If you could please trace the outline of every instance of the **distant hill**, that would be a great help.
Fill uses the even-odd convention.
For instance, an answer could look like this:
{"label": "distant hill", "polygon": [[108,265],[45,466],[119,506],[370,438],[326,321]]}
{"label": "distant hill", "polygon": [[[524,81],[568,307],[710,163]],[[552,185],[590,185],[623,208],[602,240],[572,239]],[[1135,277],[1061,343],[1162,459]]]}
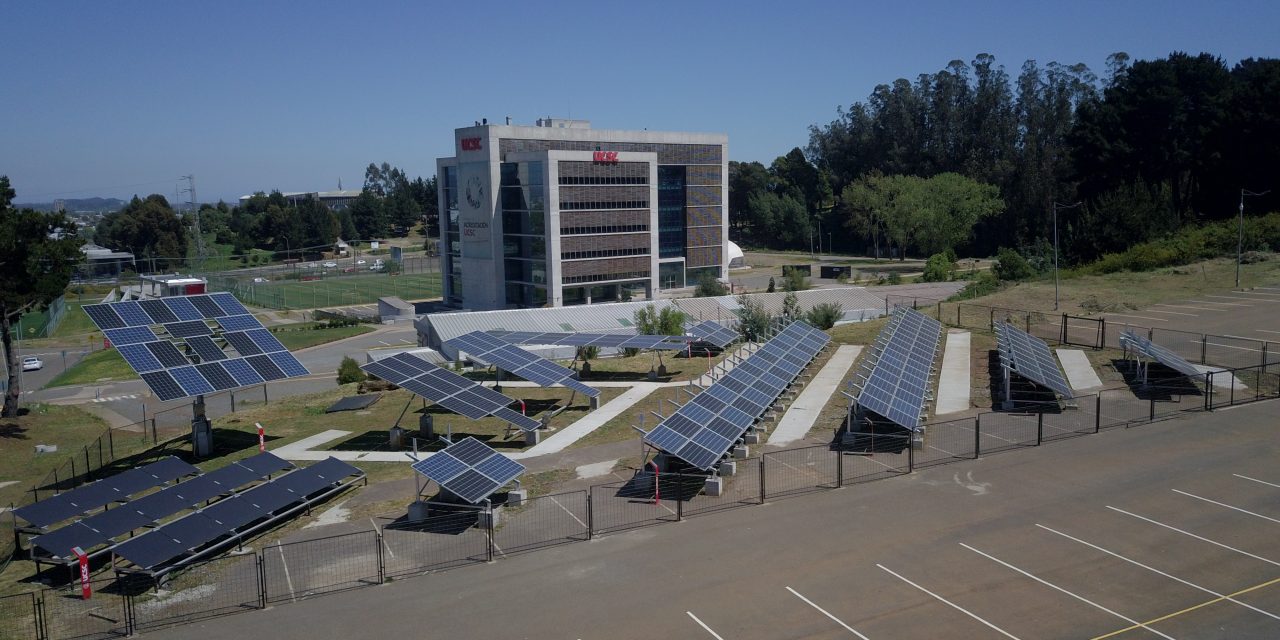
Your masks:
{"label": "distant hill", "polygon": [[[83,212],[94,212],[101,213],[117,211],[127,204],[126,201],[116,198],[90,197],[92,198],[71,198],[60,200],[68,213]],[[29,208],[42,211],[53,211],[54,202],[14,202],[15,206],[22,208]]]}

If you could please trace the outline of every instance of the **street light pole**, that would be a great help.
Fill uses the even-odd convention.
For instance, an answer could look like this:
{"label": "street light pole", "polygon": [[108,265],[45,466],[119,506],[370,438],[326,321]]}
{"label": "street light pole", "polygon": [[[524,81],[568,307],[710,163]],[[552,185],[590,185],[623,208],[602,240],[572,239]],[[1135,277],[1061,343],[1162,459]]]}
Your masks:
{"label": "street light pole", "polygon": [[1063,205],[1055,201],[1053,204],[1053,220],[1054,242],[1054,272],[1055,300],[1054,311],[1059,310],[1059,252],[1057,214],[1059,210],[1073,209],[1082,205],[1082,201],[1069,205]]}
{"label": "street light pole", "polygon": [[1270,190],[1259,192],[1252,192],[1242,188],[1239,204],[1238,233],[1238,240],[1237,261],[1235,279],[1235,285],[1238,289],[1241,285],[1241,272],[1242,256],[1243,234],[1243,223],[1244,201],[1245,196],[1260,196],[1268,194]]}

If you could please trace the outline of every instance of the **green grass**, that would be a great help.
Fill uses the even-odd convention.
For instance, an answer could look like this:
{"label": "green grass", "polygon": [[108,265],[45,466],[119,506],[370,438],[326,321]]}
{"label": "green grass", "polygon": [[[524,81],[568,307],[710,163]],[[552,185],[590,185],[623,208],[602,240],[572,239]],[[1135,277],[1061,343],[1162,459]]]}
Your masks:
{"label": "green grass", "polygon": [[106,349],[91,353],[83,358],[80,362],[54,377],[45,387],[53,387],[88,384],[103,382],[136,379],[137,375],[115,349]]}
{"label": "green grass", "polygon": [[98,330],[83,309],[83,304],[95,304],[97,300],[81,302],[67,302],[66,311],[62,320],[51,337],[57,339],[84,335],[98,332]]}
{"label": "green grass", "polygon": [[[27,414],[14,419],[0,419],[0,481],[19,481],[19,484],[0,487],[0,506],[16,502],[50,471],[78,452],[83,455],[79,449],[105,432],[108,426],[102,419],[75,406],[41,405],[29,405]],[[58,445],[59,453],[35,454],[35,444]],[[139,437],[130,439],[143,440]]]}
{"label": "green grass", "polygon": [[305,309],[375,303],[379,297],[391,296],[412,300],[436,298],[442,295],[441,276],[437,273],[388,275],[382,274],[334,276],[312,281],[291,281],[260,283],[239,282],[235,293],[242,301],[252,305],[278,309]]}
{"label": "green grass", "polygon": [[272,333],[288,349],[292,351],[349,338],[371,332],[373,328],[367,325],[356,325],[314,329],[309,328],[322,323],[305,323],[297,325],[284,325]]}

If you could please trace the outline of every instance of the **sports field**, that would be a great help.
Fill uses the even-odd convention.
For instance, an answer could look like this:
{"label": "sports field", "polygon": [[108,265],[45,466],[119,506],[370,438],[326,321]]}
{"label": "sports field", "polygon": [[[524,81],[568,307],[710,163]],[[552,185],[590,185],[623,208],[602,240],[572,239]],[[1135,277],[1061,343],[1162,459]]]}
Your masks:
{"label": "sports field", "polygon": [[392,296],[408,300],[422,300],[442,296],[441,279],[438,273],[387,275],[382,274],[330,277],[315,280],[256,283],[247,281],[239,281],[231,290],[241,301],[253,306],[280,309],[311,309],[332,306],[342,306],[375,303],[379,297]]}

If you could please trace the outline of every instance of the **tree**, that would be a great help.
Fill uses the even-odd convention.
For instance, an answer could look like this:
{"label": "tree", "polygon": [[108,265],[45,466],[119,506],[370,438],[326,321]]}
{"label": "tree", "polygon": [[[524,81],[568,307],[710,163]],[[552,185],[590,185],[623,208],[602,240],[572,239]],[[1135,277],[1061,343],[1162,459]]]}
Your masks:
{"label": "tree", "polygon": [[185,222],[179,218],[162,195],[152,194],[143,199],[134,196],[130,202],[119,211],[105,215],[96,227],[95,236],[106,246],[116,250],[132,252],[137,257],[147,259],[155,271],[167,271],[178,267],[186,257],[188,248],[188,236]]}
{"label": "tree", "polygon": [[1000,281],[1014,281],[1026,279],[1034,275],[1034,271],[1028,262],[1017,251],[1001,247],[997,255],[997,260],[991,269]]}
{"label": "tree", "polygon": [[349,356],[344,356],[337,371],[337,383],[341,385],[346,384],[365,381],[368,378],[367,374],[360,368],[358,362]]}
{"label": "tree", "polygon": [[722,283],[711,272],[704,272],[700,277],[694,293],[694,297],[711,297],[728,295],[728,288]]}
{"label": "tree", "polygon": [[783,267],[783,289],[788,292],[804,291],[809,289],[811,286],[803,271],[797,268],[789,268]]}
{"label": "tree", "polygon": [[767,337],[771,322],[771,317],[761,301],[744,293],[739,295],[737,300],[739,307],[736,311],[739,320],[738,331],[746,341],[761,342]]}
{"label": "tree", "polygon": [[805,314],[804,318],[807,323],[821,330],[826,330],[832,328],[843,316],[843,309],[841,304],[837,302],[829,302],[815,305]]}
{"label": "tree", "polygon": [[635,312],[633,317],[637,333],[641,335],[684,335],[685,314],[677,307],[670,305],[658,310],[654,304],[649,304]]}
{"label": "tree", "polygon": [[771,276],[769,279],[766,292],[769,293],[774,293],[776,290],[776,285],[774,277]]}
{"label": "tree", "polygon": [[45,307],[65,291],[77,263],[82,259],[80,238],[76,235],[76,226],[63,213],[45,213],[27,209],[17,210],[11,204],[16,194],[7,176],[0,176],[0,340],[3,344],[8,384],[0,417],[17,418],[20,393],[18,354],[14,353],[12,326],[22,315]]}
{"label": "tree", "polygon": [[802,318],[802,314],[797,296],[795,291],[788,291],[784,296],[782,308],[782,318],[787,325]]}
{"label": "tree", "polygon": [[942,282],[949,281],[955,273],[955,263],[947,253],[938,253],[929,257],[923,273],[921,277],[921,281],[926,282]]}
{"label": "tree", "polygon": [[390,225],[385,214],[382,200],[371,191],[365,190],[349,205],[350,217],[352,218],[357,238],[345,238],[349,241],[357,239],[367,241],[384,237],[388,234]]}

